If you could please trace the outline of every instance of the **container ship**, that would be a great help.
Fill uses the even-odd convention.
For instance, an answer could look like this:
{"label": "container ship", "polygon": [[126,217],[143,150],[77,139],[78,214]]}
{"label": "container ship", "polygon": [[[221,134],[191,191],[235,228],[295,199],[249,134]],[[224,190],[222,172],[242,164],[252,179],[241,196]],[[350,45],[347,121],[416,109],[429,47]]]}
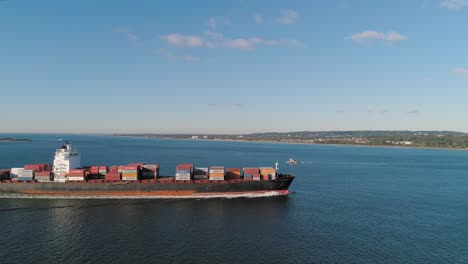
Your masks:
{"label": "container ship", "polygon": [[223,198],[280,196],[289,194],[288,188],[296,176],[278,173],[278,164],[274,167],[226,168],[222,166],[214,166],[202,168],[195,167],[193,163],[186,163],[177,165],[173,176],[159,175],[159,164],[150,164],[136,163],[118,166],[81,166],[80,153],[68,142],[56,150],[53,164],[28,164],[20,168],[0,169],[0,197],[39,198],[193,198]]}

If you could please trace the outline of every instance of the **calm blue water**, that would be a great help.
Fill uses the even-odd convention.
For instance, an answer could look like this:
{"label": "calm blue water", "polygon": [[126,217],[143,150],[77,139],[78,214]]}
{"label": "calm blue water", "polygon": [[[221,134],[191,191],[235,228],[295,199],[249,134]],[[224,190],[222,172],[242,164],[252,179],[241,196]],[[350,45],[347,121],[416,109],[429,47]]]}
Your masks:
{"label": "calm blue water", "polygon": [[[21,166],[26,163],[51,162],[55,148],[59,146],[58,138],[69,138],[81,151],[83,164],[118,164],[141,161],[161,163],[161,173],[172,174],[176,163],[193,162],[200,166],[218,165],[233,166],[272,166],[276,160],[283,162],[280,170],[298,175],[291,188],[293,192],[289,197],[249,199],[176,200],[80,200],[0,199],[0,263],[287,263],[468,263],[468,151],[460,151],[334,146],[159,140],[68,135],[13,135],[34,138],[33,142],[0,142],[0,167]],[[291,156],[306,163],[299,165],[287,165],[283,163]]]}

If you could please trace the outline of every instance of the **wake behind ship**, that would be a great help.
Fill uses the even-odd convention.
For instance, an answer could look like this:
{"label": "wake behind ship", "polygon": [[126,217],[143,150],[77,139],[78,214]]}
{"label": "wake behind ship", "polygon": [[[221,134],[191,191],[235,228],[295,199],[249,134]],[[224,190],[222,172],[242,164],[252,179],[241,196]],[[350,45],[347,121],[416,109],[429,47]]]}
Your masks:
{"label": "wake behind ship", "polygon": [[212,166],[208,168],[196,168],[192,162],[178,165],[173,176],[159,176],[159,164],[150,164],[136,163],[118,166],[81,166],[80,153],[68,142],[60,148],[56,150],[53,165],[45,164],[28,164],[21,168],[15,168],[0,170],[0,197],[41,198],[175,198],[256,197],[286,195],[290,192],[287,190],[296,176],[278,173],[277,168],[269,167],[227,168],[220,166]]}

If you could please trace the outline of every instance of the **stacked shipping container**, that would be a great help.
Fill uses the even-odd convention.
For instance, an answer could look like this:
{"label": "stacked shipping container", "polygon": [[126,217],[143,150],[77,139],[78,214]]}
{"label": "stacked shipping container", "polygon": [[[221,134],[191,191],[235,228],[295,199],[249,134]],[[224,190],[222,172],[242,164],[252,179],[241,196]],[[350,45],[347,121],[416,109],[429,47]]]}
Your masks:
{"label": "stacked shipping container", "polygon": [[131,165],[123,166],[122,169],[122,180],[126,180],[124,181],[131,180],[138,180],[138,178],[140,170],[140,165],[136,165],[132,164]]}
{"label": "stacked shipping container", "polygon": [[209,180],[224,180],[225,175],[225,171],[223,166],[211,166],[209,172]]}
{"label": "stacked shipping container", "polygon": [[260,173],[263,179],[266,180],[272,179],[272,180],[276,179],[276,172],[275,168],[271,167],[259,167]]}
{"label": "stacked shipping container", "polygon": [[85,169],[73,169],[69,170],[68,180],[73,181],[82,181],[86,180],[85,173]]}
{"label": "stacked shipping container", "polygon": [[193,174],[193,179],[208,179],[208,168],[195,168]]}
{"label": "stacked shipping container", "polygon": [[176,166],[176,171],[175,180],[191,180],[191,178],[193,171],[193,164],[178,164],[180,165]]}
{"label": "stacked shipping container", "polygon": [[260,169],[251,167],[249,168],[244,168],[243,171],[244,180],[260,180],[260,175],[259,170]]}
{"label": "stacked shipping container", "polygon": [[22,168],[11,168],[10,175],[10,179],[14,180],[18,180],[19,171],[24,169]]}
{"label": "stacked shipping container", "polygon": [[8,169],[1,169],[0,172],[0,180],[8,180],[10,176],[10,171],[12,170]]}
{"label": "stacked shipping container", "polygon": [[30,181],[34,180],[34,175],[35,171],[32,169],[22,169],[18,171],[18,181]]}
{"label": "stacked shipping container", "polygon": [[39,182],[48,182],[53,180],[52,176],[52,172],[50,171],[43,171],[39,172],[36,172],[35,175],[35,180]]}
{"label": "stacked shipping container", "polygon": [[226,179],[230,180],[231,179],[240,179],[241,177],[241,172],[240,168],[227,168],[226,171]]}
{"label": "stacked shipping container", "polygon": [[141,168],[141,178],[144,179],[157,179],[159,175],[159,164],[143,164]]}

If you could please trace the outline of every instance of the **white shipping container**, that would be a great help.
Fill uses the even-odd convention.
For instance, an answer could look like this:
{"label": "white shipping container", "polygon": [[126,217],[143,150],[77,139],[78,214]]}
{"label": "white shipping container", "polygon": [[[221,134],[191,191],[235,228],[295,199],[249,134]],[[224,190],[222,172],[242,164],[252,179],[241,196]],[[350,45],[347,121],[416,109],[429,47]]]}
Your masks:
{"label": "white shipping container", "polygon": [[137,177],[122,177],[122,180],[137,180]]}
{"label": "white shipping container", "polygon": [[175,179],[178,180],[191,180],[190,176],[186,177],[188,176],[176,176]]}
{"label": "white shipping container", "polygon": [[25,169],[23,168],[11,168],[10,174],[10,178],[18,178],[18,175],[19,171]]}
{"label": "white shipping container", "polygon": [[256,181],[260,181],[260,177],[253,177],[253,180]]}
{"label": "white shipping container", "polygon": [[21,177],[32,177],[30,178],[34,177],[34,170],[29,170],[23,169],[18,171],[18,176]]}
{"label": "white shipping container", "polygon": [[86,179],[83,177],[76,176],[72,176],[70,177],[69,175],[68,180],[71,181],[82,181]]}

